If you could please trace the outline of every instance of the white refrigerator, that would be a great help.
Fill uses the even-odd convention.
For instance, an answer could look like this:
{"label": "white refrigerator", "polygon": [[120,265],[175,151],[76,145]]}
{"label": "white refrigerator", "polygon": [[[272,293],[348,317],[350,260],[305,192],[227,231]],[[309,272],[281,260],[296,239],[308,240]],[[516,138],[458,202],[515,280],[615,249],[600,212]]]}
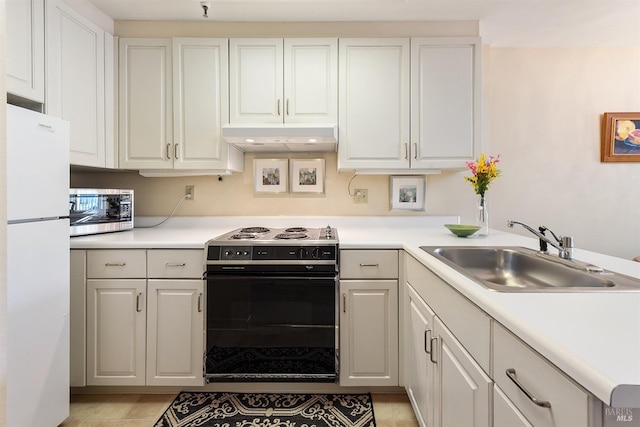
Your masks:
{"label": "white refrigerator", "polygon": [[69,218],[69,123],[63,120],[7,104],[7,313],[7,427],[43,427],[58,426],[69,414]]}

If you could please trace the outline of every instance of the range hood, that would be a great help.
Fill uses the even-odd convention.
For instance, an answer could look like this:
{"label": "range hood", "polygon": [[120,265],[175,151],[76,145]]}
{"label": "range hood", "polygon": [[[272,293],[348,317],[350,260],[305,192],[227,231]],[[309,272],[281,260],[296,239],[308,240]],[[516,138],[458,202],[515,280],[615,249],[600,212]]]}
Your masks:
{"label": "range hood", "polygon": [[335,152],[337,148],[337,124],[272,124],[253,125],[239,124],[229,124],[222,127],[222,134],[225,141],[237,147],[244,152]]}

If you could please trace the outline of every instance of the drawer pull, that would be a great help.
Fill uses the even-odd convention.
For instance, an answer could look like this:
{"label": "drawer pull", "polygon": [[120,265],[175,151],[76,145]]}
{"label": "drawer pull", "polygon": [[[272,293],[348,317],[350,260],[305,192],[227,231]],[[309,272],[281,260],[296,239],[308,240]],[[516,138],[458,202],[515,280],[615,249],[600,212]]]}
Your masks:
{"label": "drawer pull", "polygon": [[185,267],[186,265],[186,263],[166,263],[165,266],[168,267]]}
{"label": "drawer pull", "polygon": [[201,293],[199,293],[198,298],[197,305],[198,309],[197,307],[198,312],[202,312],[202,300],[203,294]]}
{"label": "drawer pull", "polygon": [[376,264],[370,264],[360,263],[360,267],[379,267],[379,264],[375,263]]}
{"label": "drawer pull", "polygon": [[428,329],[424,331],[424,350],[426,354],[431,354],[432,350],[431,345],[431,341],[430,334],[431,336],[431,331],[432,330]]}
{"label": "drawer pull", "polygon": [[516,370],[512,368],[508,368],[505,372],[507,376],[535,405],[542,407],[551,408],[551,403],[548,401],[542,401],[538,399],[532,394],[517,380],[516,375]]}
{"label": "drawer pull", "polygon": [[105,266],[108,267],[122,267],[126,266],[126,263],[124,262],[120,263],[105,263]]}
{"label": "drawer pull", "polygon": [[143,308],[142,307],[143,294],[141,293],[139,293],[136,298],[136,310],[137,312],[141,312]]}

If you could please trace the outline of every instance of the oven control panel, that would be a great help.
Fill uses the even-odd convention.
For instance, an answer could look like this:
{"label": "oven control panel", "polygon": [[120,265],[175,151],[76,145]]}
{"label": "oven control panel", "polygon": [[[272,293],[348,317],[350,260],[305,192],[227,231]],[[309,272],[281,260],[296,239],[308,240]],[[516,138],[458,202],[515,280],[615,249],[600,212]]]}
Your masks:
{"label": "oven control panel", "polygon": [[319,261],[336,261],[338,252],[337,245],[333,245],[303,246],[299,245],[285,246],[276,245],[254,246],[223,245],[215,247],[209,246],[208,257],[208,261],[290,261],[294,260]]}

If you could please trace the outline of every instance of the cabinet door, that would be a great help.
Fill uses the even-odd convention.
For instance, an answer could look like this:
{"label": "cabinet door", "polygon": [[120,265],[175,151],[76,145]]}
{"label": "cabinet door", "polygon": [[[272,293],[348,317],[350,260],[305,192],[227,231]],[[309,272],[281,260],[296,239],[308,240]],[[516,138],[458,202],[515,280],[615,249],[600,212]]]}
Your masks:
{"label": "cabinet door", "polygon": [[105,167],[105,50],[104,31],[81,15],[61,0],[47,1],[47,97],[46,110],[48,114],[70,121],[70,164],[98,167]]}
{"label": "cabinet door", "polygon": [[421,426],[433,426],[434,416],[434,365],[431,361],[431,340],[434,336],[434,313],[417,294],[411,286],[407,285],[408,297],[408,306],[410,326],[408,333],[407,366],[407,373],[406,386],[407,392],[417,418]]}
{"label": "cabinet door", "polygon": [[260,39],[231,39],[229,43],[230,73],[229,77],[230,97],[230,123],[247,123],[251,124],[266,123],[282,123],[284,115],[283,84],[283,39],[276,39],[262,38]]}
{"label": "cabinet door", "polygon": [[39,103],[44,103],[45,87],[45,71],[44,0],[6,0],[6,52],[7,92]]}
{"label": "cabinet door", "polygon": [[341,306],[340,315],[340,386],[371,385],[398,386],[398,293],[396,280],[376,280],[372,281],[356,280],[340,281]]}
{"label": "cabinet door", "polygon": [[362,169],[409,168],[409,121],[410,115],[409,82],[410,78],[409,57],[409,39],[339,39],[339,128],[338,169]]}
{"label": "cabinet door", "polygon": [[337,123],[338,94],[337,77],[338,72],[337,57],[337,39],[284,39],[284,122],[289,123]]}
{"label": "cabinet door", "polygon": [[228,39],[194,38],[173,38],[174,114],[174,169],[216,169],[227,168],[227,144],[222,140],[221,129],[223,124],[227,124],[229,119],[228,76]]}
{"label": "cabinet door", "polygon": [[145,302],[146,279],[124,280],[114,279],[110,280],[87,280],[87,385],[145,385],[145,321],[146,317]]}
{"label": "cabinet door", "polygon": [[494,427],[533,427],[517,408],[501,390],[497,385],[494,386],[493,409],[494,419],[493,423]]}
{"label": "cabinet door", "polygon": [[438,318],[435,317],[435,334],[438,338],[432,342],[437,343],[431,351],[436,351],[435,359],[436,365],[436,378],[435,391],[437,400],[434,425],[438,427],[486,427],[490,426],[490,396],[492,384],[491,380]]}
{"label": "cabinet door", "polygon": [[119,123],[120,167],[136,169],[172,169],[175,155],[175,148],[173,141],[172,121],[173,117],[172,102],[172,39],[143,39],[121,38],[119,48],[119,74],[120,96]]}
{"label": "cabinet door", "polygon": [[204,331],[203,300],[203,282],[199,280],[149,280],[148,287],[147,322],[147,352],[146,385],[173,385],[177,386],[196,385],[203,385],[203,349]]}
{"label": "cabinet door", "polygon": [[412,96],[411,117],[411,168],[464,168],[466,162],[474,159],[480,143],[481,76],[480,51],[481,47],[477,38],[413,38],[411,42],[411,92]]}

